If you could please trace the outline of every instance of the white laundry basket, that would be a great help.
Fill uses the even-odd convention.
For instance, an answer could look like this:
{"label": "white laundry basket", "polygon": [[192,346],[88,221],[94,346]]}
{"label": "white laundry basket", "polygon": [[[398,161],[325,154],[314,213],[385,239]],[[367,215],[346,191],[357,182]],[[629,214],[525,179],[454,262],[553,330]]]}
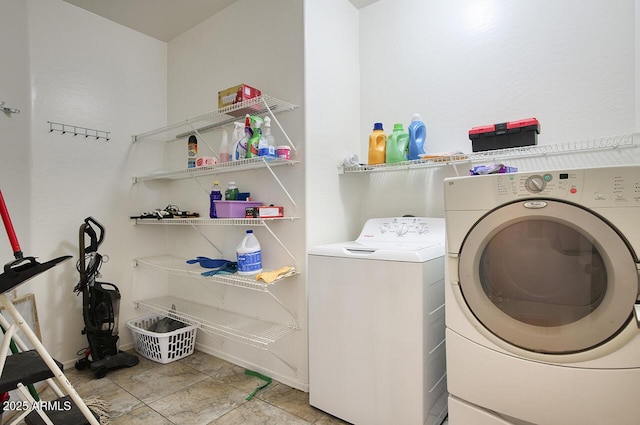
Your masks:
{"label": "white laundry basket", "polygon": [[154,314],[130,320],[126,323],[132,333],[134,345],[137,352],[141,355],[151,360],[164,364],[186,357],[194,353],[197,327],[189,325],[171,332],[163,333],[152,332],[147,330],[152,325],[165,317],[158,314]]}

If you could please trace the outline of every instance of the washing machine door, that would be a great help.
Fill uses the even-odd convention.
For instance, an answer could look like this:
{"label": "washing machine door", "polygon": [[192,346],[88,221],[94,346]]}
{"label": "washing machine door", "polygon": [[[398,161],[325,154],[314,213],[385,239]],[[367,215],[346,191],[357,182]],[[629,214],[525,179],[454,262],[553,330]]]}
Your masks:
{"label": "washing machine door", "polygon": [[630,321],[638,293],[638,274],[633,254],[624,240],[610,224],[596,214],[576,205],[554,200],[537,199],[516,202],[502,206],[484,216],[469,232],[459,253],[459,283],[464,298],[469,308],[486,329],[506,342],[530,351],[555,354],[580,352],[599,345],[616,335]]}

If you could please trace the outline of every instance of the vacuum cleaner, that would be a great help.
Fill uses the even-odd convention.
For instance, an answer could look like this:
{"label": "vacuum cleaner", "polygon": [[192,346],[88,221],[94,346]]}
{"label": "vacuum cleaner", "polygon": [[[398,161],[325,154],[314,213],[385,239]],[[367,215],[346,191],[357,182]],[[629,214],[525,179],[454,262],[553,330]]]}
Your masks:
{"label": "vacuum cleaner", "polygon": [[94,373],[96,378],[102,378],[111,370],[135,366],[140,361],[136,355],[125,352],[119,350],[118,321],[120,300],[121,296],[116,285],[104,282],[99,282],[95,279],[100,276],[99,271],[103,262],[103,257],[97,250],[104,240],[105,230],[103,226],[92,217],[87,217],[79,228],[79,258],[77,267],[80,277],[78,284],[74,287],[74,292],[78,294],[82,293],[83,305],[83,316],[85,327],[82,332],[87,338],[89,347],[78,353],[84,355],[75,364],[76,369],[83,370],[88,366]]}

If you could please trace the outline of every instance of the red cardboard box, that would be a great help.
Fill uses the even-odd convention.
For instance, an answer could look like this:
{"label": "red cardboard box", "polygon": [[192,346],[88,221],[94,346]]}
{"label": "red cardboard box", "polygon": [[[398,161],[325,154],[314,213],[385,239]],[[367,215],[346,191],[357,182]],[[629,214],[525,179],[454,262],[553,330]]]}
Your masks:
{"label": "red cardboard box", "polygon": [[261,105],[257,104],[255,108],[245,108],[234,110],[231,107],[236,104],[254,98],[261,96],[261,91],[245,84],[240,84],[218,92],[218,109],[227,108],[232,109],[228,113],[235,116],[243,116],[247,113],[251,114],[251,113],[261,109]]}
{"label": "red cardboard box", "polygon": [[282,206],[272,206],[264,206],[250,207],[246,208],[245,213],[245,218],[275,218],[284,217],[284,212]]}

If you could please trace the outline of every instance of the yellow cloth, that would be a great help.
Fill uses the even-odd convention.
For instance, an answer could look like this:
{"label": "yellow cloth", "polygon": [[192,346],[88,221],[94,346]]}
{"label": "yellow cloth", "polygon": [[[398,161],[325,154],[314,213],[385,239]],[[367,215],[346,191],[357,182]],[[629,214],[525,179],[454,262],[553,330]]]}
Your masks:
{"label": "yellow cloth", "polygon": [[256,281],[261,279],[268,284],[273,283],[274,281],[284,277],[287,277],[295,273],[295,269],[289,266],[285,266],[280,268],[276,270],[258,273],[256,277]]}

